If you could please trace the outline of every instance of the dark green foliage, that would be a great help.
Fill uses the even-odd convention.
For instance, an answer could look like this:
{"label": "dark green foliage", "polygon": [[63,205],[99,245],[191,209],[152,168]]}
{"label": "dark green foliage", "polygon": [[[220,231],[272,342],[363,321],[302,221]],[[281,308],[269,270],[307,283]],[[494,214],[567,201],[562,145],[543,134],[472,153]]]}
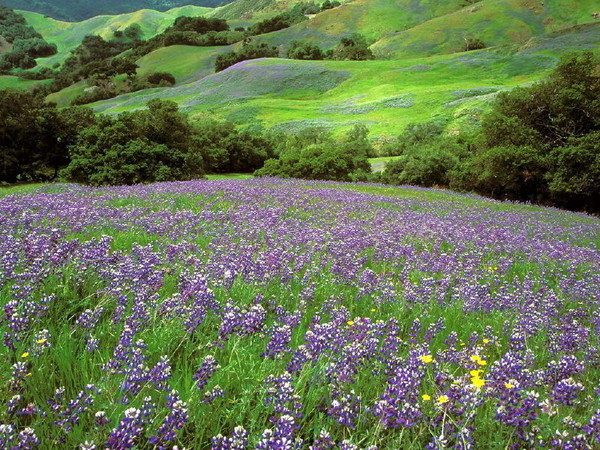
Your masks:
{"label": "dark green foliage", "polygon": [[598,212],[600,208],[600,79],[600,60],[590,52],[568,56],[547,79],[530,87],[516,89],[499,95],[490,112],[482,122],[482,135],[478,140],[468,136],[455,138],[441,137],[441,124],[430,123],[411,126],[394,142],[383,149],[388,154],[401,155],[398,160],[387,164],[381,180],[395,184],[417,184],[427,186],[440,185],[459,190],[474,191],[494,198],[533,202]]}
{"label": "dark green foliage", "polygon": [[306,42],[302,42],[294,40],[290,43],[290,47],[287,53],[287,58],[293,59],[306,60],[323,60],[325,56],[323,51],[317,46]]}
{"label": "dark green foliage", "polygon": [[339,44],[332,50],[328,51],[328,58],[335,60],[352,60],[361,61],[374,59],[374,55],[368,46],[365,37],[358,33],[354,33],[349,38],[342,38]]}
{"label": "dark green foliage", "polygon": [[431,121],[420,123],[413,123],[409,124],[398,138],[384,146],[380,152],[382,156],[398,156],[403,154],[406,150],[416,146],[426,145],[435,142],[438,137],[441,136],[444,130],[444,123],[437,121]]}
{"label": "dark green foliage", "polygon": [[14,68],[29,69],[36,66],[35,58],[51,56],[57,52],[56,45],[47,43],[40,34],[27,24],[24,18],[11,9],[4,6],[0,5],[0,36],[3,36],[6,41],[13,44],[11,51],[0,56],[0,70],[9,71]]}
{"label": "dark green foliage", "polygon": [[297,23],[307,20],[306,14],[313,14],[319,11],[319,7],[312,3],[299,3],[290,10],[252,25],[248,29],[248,35],[258,35],[275,31],[287,28]]}
{"label": "dark green foliage", "polygon": [[456,151],[447,147],[441,148],[434,146],[423,146],[421,147],[411,147],[397,160],[392,161],[386,164],[386,168],[381,177],[381,181],[385,183],[397,185],[416,185],[429,187],[436,186],[447,186],[449,183],[449,172],[453,170],[459,163],[459,158]]}
{"label": "dark green foliage", "polygon": [[465,38],[464,40],[464,44],[462,50],[465,51],[472,51],[486,48],[488,46],[479,38]]}
{"label": "dark green foliage", "polygon": [[46,181],[54,178],[59,168],[68,162],[68,146],[74,143],[77,135],[81,130],[94,120],[92,110],[77,108],[64,108],[58,111],[54,106],[45,104],[42,98],[31,93],[18,90],[0,90],[0,181],[6,182],[27,181]]}
{"label": "dark green foliage", "polygon": [[324,0],[326,1],[321,5],[321,9],[324,10],[331,9],[340,6],[341,4],[340,2],[336,0],[332,1],[328,0]]}
{"label": "dark green foliage", "polygon": [[566,57],[559,66],[546,80],[527,88],[517,88],[507,93],[500,94],[491,113],[482,122],[483,130],[488,146],[527,145],[547,149],[563,145],[571,138],[583,136],[600,128],[600,62],[591,52]]}
{"label": "dark green foliage", "polygon": [[570,138],[564,146],[553,149],[549,154],[547,164],[549,169],[546,175],[549,190],[556,202],[562,206],[582,208],[598,211],[600,210],[600,132],[596,131],[579,138]]}
{"label": "dark green foliage", "polygon": [[367,157],[370,145],[366,139],[368,132],[364,126],[355,126],[341,142],[335,142],[329,134],[321,130],[307,130],[297,135],[285,138],[280,137],[279,157],[267,160],[263,168],[254,173],[258,176],[273,176],[323,180],[351,181],[356,173],[365,174],[371,172]]}
{"label": "dark green foliage", "polygon": [[221,122],[214,120],[205,120],[195,125],[197,136],[196,142],[208,169],[213,173],[251,172],[262,167],[265,161],[274,156],[273,143],[261,134],[247,130],[239,132],[231,122]]}
{"label": "dark green foliage", "polygon": [[147,75],[147,80],[150,84],[154,85],[163,86],[171,86],[175,84],[176,80],[172,74],[164,72],[155,72]]}
{"label": "dark green foliage", "polygon": [[233,51],[217,56],[215,63],[215,71],[218,72],[239,62],[247,60],[268,57],[277,57],[279,52],[276,47],[272,47],[265,43],[247,43],[241,47],[239,51]]}
{"label": "dark green foliage", "polygon": [[210,31],[228,31],[229,27],[225,20],[221,19],[209,19],[202,17],[187,17],[178,17],[172,26],[168,28],[166,32],[176,31],[183,32],[189,31],[204,35]]}
{"label": "dark green foliage", "polygon": [[71,147],[71,162],[62,172],[62,176],[69,180],[94,185],[132,184],[146,182],[188,179],[201,176],[203,172],[195,163],[193,129],[185,115],[179,112],[176,103],[168,101],[155,100],[148,103],[148,109],[131,113],[124,113],[115,118],[107,116],[100,116],[95,124],[85,129],[79,136],[75,145]]}

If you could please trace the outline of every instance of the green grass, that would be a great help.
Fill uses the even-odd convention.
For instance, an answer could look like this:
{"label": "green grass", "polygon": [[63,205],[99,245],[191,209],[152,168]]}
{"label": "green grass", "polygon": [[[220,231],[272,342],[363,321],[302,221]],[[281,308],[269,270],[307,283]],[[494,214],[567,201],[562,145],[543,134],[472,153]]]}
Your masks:
{"label": "green grass", "polygon": [[253,174],[241,173],[230,173],[226,174],[209,174],[205,176],[209,180],[225,180],[232,179],[241,180],[253,178]]}
{"label": "green grass", "polygon": [[197,80],[214,73],[214,62],[217,56],[227,50],[222,47],[199,47],[179,45],[175,45],[158,49],[141,58],[137,62],[139,68],[137,72],[139,76],[152,72],[167,72],[174,75],[178,84]]}
{"label": "green grass", "polygon": [[453,13],[433,18],[402,33],[394,34],[384,37],[372,47],[375,52],[388,57],[402,57],[456,52],[463,48],[465,37],[478,37],[489,47],[510,43],[525,45],[531,38],[563,28],[593,21],[591,14],[598,11],[598,2],[594,0],[575,1],[571,0],[560,0],[541,2],[526,0],[484,0]]}
{"label": "green grass", "polygon": [[[223,72],[193,81],[210,70],[210,60],[219,50],[177,46],[158,50],[139,61],[144,70],[173,70],[181,83],[174,88],[138,92],[95,104],[96,110],[114,113],[140,108],[151,98],[167,98],[177,101],[185,111],[194,114],[213,114],[241,124],[253,124],[286,132],[293,132],[312,126],[330,129],[339,135],[357,123],[368,125],[373,137],[395,137],[410,123],[435,119],[446,122],[448,131],[475,128],[497,92],[541,79],[558,63],[560,56],[572,50],[587,50],[600,40],[600,23],[579,26],[533,39],[524,47],[509,46],[457,54],[422,57],[406,57],[400,60],[354,61],[302,61],[279,59],[262,59],[236,65]],[[173,65],[168,64],[175,55],[182,57]]]}
{"label": "green grass", "polygon": [[22,80],[16,76],[6,75],[0,75],[0,90],[9,89],[27,89],[41,82],[34,80]]}

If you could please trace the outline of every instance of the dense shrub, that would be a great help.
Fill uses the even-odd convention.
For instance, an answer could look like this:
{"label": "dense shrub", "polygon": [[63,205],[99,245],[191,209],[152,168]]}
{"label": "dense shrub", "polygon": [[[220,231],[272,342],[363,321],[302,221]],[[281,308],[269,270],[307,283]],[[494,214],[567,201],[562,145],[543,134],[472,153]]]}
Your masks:
{"label": "dense shrub", "polygon": [[290,10],[252,25],[248,29],[248,34],[253,35],[257,35],[276,31],[287,28],[297,23],[307,20],[306,14],[313,14],[319,12],[320,8],[313,3],[298,3]]}
{"label": "dense shrub", "polygon": [[184,17],[179,17],[174,21],[173,25],[166,30],[167,33],[176,31],[179,32],[194,32],[198,34],[205,34],[211,31],[229,31],[229,26],[224,19],[197,17],[190,17],[182,16]]}
{"label": "dense shrub", "polygon": [[171,74],[166,72],[154,72],[147,75],[147,80],[150,84],[155,85],[166,86],[170,86],[175,85],[176,81],[175,77]]}
{"label": "dense shrub", "polygon": [[311,44],[306,42],[302,42],[294,40],[290,44],[287,54],[287,58],[293,59],[306,60],[324,60],[325,55],[321,48],[316,45]]}
{"label": "dense shrub", "polygon": [[355,33],[350,36],[351,37],[342,38],[339,44],[333,49],[328,52],[328,58],[335,60],[352,60],[361,61],[374,59],[374,55],[368,46],[365,38],[361,34]]}
{"label": "dense shrub", "polygon": [[266,57],[276,57],[279,53],[278,49],[265,43],[246,43],[237,51],[228,52],[217,56],[215,63],[215,71],[218,72],[223,70],[241,61]]}
{"label": "dense shrub", "polygon": [[79,132],[93,121],[93,113],[90,109],[74,108],[63,108],[59,110],[52,105],[45,104],[42,97],[20,90],[2,90],[0,94],[0,181],[12,183],[18,181],[46,181],[54,178],[58,170],[68,162],[68,146],[74,143]]}
{"label": "dense shrub", "polygon": [[365,128],[359,126],[352,129],[341,142],[336,142],[327,132],[310,130],[297,136],[280,139],[279,157],[267,160],[263,168],[254,173],[258,176],[273,176],[323,180],[351,181],[355,173],[359,172],[363,174],[371,172],[367,157],[370,145],[366,139],[367,134]]}
{"label": "dense shrub", "polygon": [[100,116],[95,123],[82,131],[78,137],[77,142],[71,148],[71,162],[61,173],[63,177],[69,180],[94,185],[132,184],[146,182],[187,179],[202,176],[203,172],[196,162],[194,151],[193,129],[185,115],[179,112],[176,103],[168,101],[154,100],[148,103],[148,109],[129,113],[122,113],[118,117]]}
{"label": "dense shrub", "polygon": [[339,1],[335,0],[331,1],[329,0],[325,0],[325,2],[321,5],[321,9],[324,10],[331,9],[340,6],[341,4]]}
{"label": "dense shrub", "polygon": [[465,38],[462,50],[465,51],[472,51],[486,48],[488,46],[479,38]]}

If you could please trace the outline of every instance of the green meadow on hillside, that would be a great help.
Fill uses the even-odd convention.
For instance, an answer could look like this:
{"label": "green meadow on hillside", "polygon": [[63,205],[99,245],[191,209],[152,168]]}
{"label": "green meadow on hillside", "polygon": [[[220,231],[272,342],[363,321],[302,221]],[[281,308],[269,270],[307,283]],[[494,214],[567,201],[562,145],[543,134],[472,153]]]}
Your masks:
{"label": "green meadow on hillside", "polygon": [[[367,124],[373,136],[384,138],[398,134],[408,123],[435,120],[447,123],[448,132],[477,126],[479,118],[497,92],[541,79],[556,65],[561,55],[574,50],[598,49],[600,26],[593,23],[592,13],[597,9],[595,1],[552,0],[545,3],[526,0],[484,0],[470,5],[464,1],[355,0],[321,12],[304,21],[285,29],[256,37],[256,41],[278,46],[282,56],[293,39],[316,43],[324,48],[332,47],[343,37],[357,31],[366,36],[380,61],[295,61],[275,59],[246,62],[230,68],[223,74],[213,74],[215,60],[218,55],[241,46],[209,47],[174,46],[159,48],[138,60],[138,76],[154,72],[169,72],[175,76],[176,87],[151,89],[121,96],[92,105],[97,111],[113,113],[140,108],[153,97],[176,100],[184,110],[193,114],[210,113],[238,124],[271,128],[291,132],[313,126],[334,130],[338,135],[355,124]],[[146,10],[114,16],[100,16],[78,23],[61,22],[33,13],[23,12],[29,23],[49,42],[58,44],[58,55],[37,61],[43,66],[52,66],[63,61],[88,33],[108,37],[132,24],[141,25],[144,39],[160,33],[178,17],[203,15],[231,20],[231,26],[256,22],[287,10],[299,2],[295,0],[249,2],[240,0],[215,9],[188,6],[161,12]],[[61,106],[69,105],[88,85],[80,82],[47,97]],[[474,52],[457,53],[468,37],[481,38],[490,48]],[[7,79],[3,83],[12,86],[18,84]]]}
{"label": "green meadow on hillside", "polygon": [[[474,126],[497,92],[540,79],[556,65],[567,44],[569,49],[591,49],[600,39],[600,24],[590,24],[532,40],[524,47],[507,48],[503,51],[489,49],[458,54],[384,61],[303,61],[280,59],[264,59],[240,63],[220,73],[187,83],[183,82],[172,88],[148,90],[122,96],[93,105],[96,111],[114,113],[143,107],[147,101],[155,98],[174,99],[188,112],[193,114],[210,112],[238,123],[290,131],[316,126],[341,131],[357,123],[367,124],[373,136],[395,136],[409,123],[435,119],[447,122],[449,131]],[[142,70],[169,71],[173,66],[177,77],[205,73],[209,69],[202,55],[211,54],[212,58],[220,50],[178,46],[157,50],[140,60]],[[178,60],[178,55],[189,56]]]}

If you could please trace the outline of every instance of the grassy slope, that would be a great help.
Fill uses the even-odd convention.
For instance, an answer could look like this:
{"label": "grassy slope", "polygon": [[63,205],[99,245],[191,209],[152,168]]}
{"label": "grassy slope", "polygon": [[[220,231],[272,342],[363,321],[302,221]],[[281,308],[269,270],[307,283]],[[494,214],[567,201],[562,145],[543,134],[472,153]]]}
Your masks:
{"label": "grassy slope", "polygon": [[381,54],[391,57],[419,56],[460,51],[464,44],[465,37],[476,37],[481,39],[489,46],[511,43],[524,44],[532,37],[541,35],[570,26],[593,21],[592,14],[598,10],[598,0],[555,0],[551,1],[523,0],[486,0],[442,17],[437,17],[403,32],[386,37],[372,46],[373,50]]}
{"label": "grassy slope", "polygon": [[131,13],[111,16],[107,15],[99,16],[80,22],[63,22],[35,13],[23,11],[19,11],[26,19],[28,23],[36,29],[48,42],[56,44],[58,48],[58,54],[48,58],[39,59],[38,63],[45,66],[51,66],[64,60],[74,48],[78,46],[86,35],[99,35],[105,38],[110,38],[115,31],[124,29],[133,24],[137,24],[141,26],[144,38],[149,38],[161,32],[174,22],[177,17],[193,15],[203,15],[210,12],[211,8],[187,6],[173,9],[166,12],[160,12],[152,10],[142,10]]}
{"label": "grassy slope", "polygon": [[[204,48],[177,46],[159,49],[139,60],[141,74],[153,71],[166,71],[174,74],[178,84],[175,88],[149,90],[123,96],[94,105],[99,110],[113,113],[142,107],[151,98],[171,98],[190,112],[215,114],[242,124],[251,124],[291,131],[313,125],[342,130],[356,123],[367,123],[375,136],[394,136],[410,122],[437,119],[449,122],[449,129],[473,125],[498,90],[537,80],[555,66],[559,56],[573,49],[597,48],[600,37],[600,24],[592,24],[530,39],[530,37],[590,20],[596,1],[553,0],[545,3],[531,0],[485,0],[465,8],[463,0],[436,1],[432,0],[355,0],[332,10],[326,11],[288,29],[262,36],[261,40],[283,47],[292,39],[312,40],[324,47],[332,46],[343,36],[358,30],[375,42],[372,49],[394,60],[365,62],[308,62],[269,59],[240,64],[221,74],[212,74],[214,58],[230,48]],[[145,10],[119,16],[102,16],[77,24],[54,21],[31,13],[28,17],[47,39],[58,44],[63,58],[67,48],[91,32],[107,35],[134,22],[142,24],[146,37],[162,30],[177,16],[206,12],[197,7],[182,7],[163,13]],[[206,15],[236,20],[258,20],[278,13],[295,4],[298,0],[261,0],[254,2],[240,0],[211,11]],[[444,56],[462,44],[466,31],[484,38],[487,43],[512,43],[512,47]],[[82,91],[83,85],[68,88],[51,99],[63,105]]]}
{"label": "grassy slope", "polygon": [[[142,107],[151,98],[172,98],[192,113],[210,112],[240,123],[261,125],[290,131],[312,125],[341,130],[356,123],[367,123],[375,136],[394,136],[410,122],[436,119],[449,121],[450,129],[476,124],[480,114],[497,91],[539,79],[556,65],[559,55],[570,49],[589,49],[600,40],[600,24],[591,24],[533,40],[514,55],[491,50],[391,61],[346,62],[342,61],[300,61],[276,59],[263,59],[236,65],[224,72],[190,83],[184,83],[174,88],[143,91],[96,104],[98,110],[113,113]],[[171,67],[169,54],[177,52],[191,55],[201,50],[185,47],[164,49],[163,66],[159,62],[152,67],[157,70],[167,70]],[[198,73],[204,66],[201,58],[189,63],[188,70]],[[157,62],[161,60],[157,55],[147,55]]]}
{"label": "grassy slope", "polygon": [[326,11],[315,16],[308,21],[302,22],[288,29],[269,34],[260,38],[274,45],[285,45],[295,38],[309,41],[326,48],[332,47],[339,42],[340,38],[358,32],[367,37],[372,42],[390,33],[407,29],[413,27],[434,17],[443,16],[460,9],[465,2],[461,0],[449,0],[442,2],[435,0],[357,0]]}
{"label": "grassy slope", "polygon": [[174,75],[178,83],[194,81],[214,73],[214,63],[217,55],[225,51],[222,47],[198,47],[179,45],[161,48],[143,57],[137,61],[139,68],[137,73],[141,75],[151,72],[166,71]]}
{"label": "grassy slope", "polygon": [[4,75],[0,75],[0,90],[13,88],[20,89],[25,89],[38,83],[40,81],[28,80],[22,80],[15,76]]}

